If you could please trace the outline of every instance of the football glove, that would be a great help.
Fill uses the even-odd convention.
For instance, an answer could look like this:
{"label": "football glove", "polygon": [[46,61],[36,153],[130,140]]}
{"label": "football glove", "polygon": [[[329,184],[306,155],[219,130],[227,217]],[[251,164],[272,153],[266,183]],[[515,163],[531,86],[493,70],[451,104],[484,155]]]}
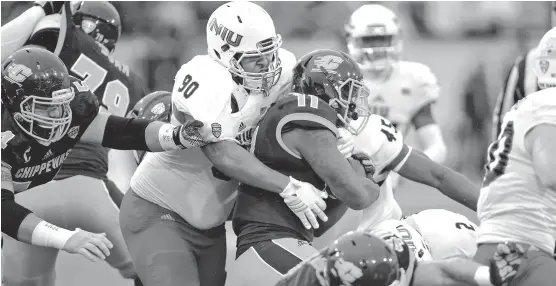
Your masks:
{"label": "football glove", "polygon": [[339,131],[338,138],[338,144],[337,142],[338,150],[347,158],[349,158],[352,154],[354,148],[355,138],[349,131],[344,128],[339,128],[338,131]]}
{"label": "football glove", "polygon": [[506,286],[511,282],[517,273],[517,272],[526,252],[522,246],[516,243],[511,243],[507,242],[498,244],[497,250],[489,260],[490,264],[489,268],[490,272],[490,279],[492,285],[499,286]]}
{"label": "football glove", "polygon": [[309,183],[299,181],[290,176],[290,182],[280,194],[286,204],[296,215],[307,229],[313,228],[317,229],[319,226],[316,216],[317,216],[322,220],[326,222],[328,219],[324,211],[326,208],[326,204],[323,200],[328,197],[327,193],[319,190]]}

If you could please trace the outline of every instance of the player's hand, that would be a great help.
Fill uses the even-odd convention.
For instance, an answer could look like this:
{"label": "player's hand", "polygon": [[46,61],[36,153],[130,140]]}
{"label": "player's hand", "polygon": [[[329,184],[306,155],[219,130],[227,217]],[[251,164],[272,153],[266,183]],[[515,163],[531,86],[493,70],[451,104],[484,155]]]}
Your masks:
{"label": "player's hand", "polygon": [[338,131],[339,131],[338,144],[338,150],[347,158],[349,158],[352,154],[354,148],[355,138],[349,131],[344,128],[339,128]]}
{"label": "player's hand", "polygon": [[174,135],[174,142],[177,136],[180,143],[184,149],[192,146],[195,147],[201,147],[209,143],[205,141],[200,133],[200,129],[204,126],[204,123],[191,117],[186,119],[185,123],[178,128],[174,132],[179,132],[179,136]]}
{"label": "player's hand", "polygon": [[359,161],[363,166],[365,170],[367,177],[372,177],[376,171],[374,166],[368,155],[362,152],[357,152],[351,156],[354,159]]}
{"label": "player's hand", "polygon": [[53,14],[56,14],[60,13],[64,5],[64,1],[35,1],[33,6],[38,6],[42,7],[44,11],[46,16]]}
{"label": "player's hand", "polygon": [[110,255],[110,251],[113,247],[113,245],[106,237],[106,233],[97,234],[85,231],[80,229],[76,229],[76,231],[67,241],[61,249],[69,253],[76,254],[74,253],[80,254],[91,261],[96,262],[99,258],[103,260]]}
{"label": "player's hand", "polygon": [[328,218],[324,212],[326,205],[324,199],[328,197],[327,193],[319,190],[309,183],[299,181],[290,176],[290,182],[288,185],[280,195],[286,204],[298,217],[304,225],[306,229],[310,229],[312,227],[316,230],[319,226],[316,216],[318,216],[321,220],[326,222]]}
{"label": "player's hand", "polygon": [[498,244],[497,249],[493,256],[489,259],[490,263],[490,279],[492,284],[496,286],[506,286],[512,281],[515,276],[524,257],[525,251],[524,247],[519,244],[507,242]]}
{"label": "player's hand", "polygon": [[406,273],[404,269],[400,268],[400,276],[398,280],[396,280],[388,286],[405,286],[409,285],[409,281],[408,281]]}

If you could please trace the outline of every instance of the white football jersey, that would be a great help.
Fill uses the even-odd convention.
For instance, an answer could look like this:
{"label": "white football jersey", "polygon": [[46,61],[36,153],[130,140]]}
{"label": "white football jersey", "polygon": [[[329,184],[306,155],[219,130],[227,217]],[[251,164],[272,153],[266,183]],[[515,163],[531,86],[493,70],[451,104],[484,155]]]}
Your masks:
{"label": "white football jersey", "polygon": [[[227,140],[249,146],[252,132],[271,104],[289,89],[293,68],[296,62],[295,56],[287,50],[279,49],[279,55],[283,68],[279,81],[270,91],[267,97],[261,92],[247,93],[244,88],[234,82],[229,71],[207,55],[197,56],[181,67],[176,76],[172,96],[172,123],[179,124],[187,114],[204,123],[201,133],[212,142]],[[186,150],[179,150],[147,154],[132,178],[130,185],[137,194],[143,198],[175,212],[195,227],[202,229],[212,228],[224,222],[233,207],[238,182],[234,180],[218,179],[222,177],[198,147]],[[232,107],[236,102],[239,111],[232,113]]]}
{"label": "white football jersey", "polygon": [[364,229],[362,231],[367,231],[376,236],[383,237],[389,234],[393,234],[397,237],[403,240],[414,253],[417,261],[428,261],[433,260],[430,251],[429,246],[420,234],[412,227],[403,221],[390,219],[383,221],[370,228]]}
{"label": "white football jersey", "polygon": [[416,113],[425,106],[436,101],[439,95],[439,88],[436,77],[426,65],[420,63],[403,61],[399,61],[395,66],[389,78],[385,81],[374,81],[367,77],[364,80],[365,85],[370,89],[369,104],[370,110],[373,114],[378,114],[390,120],[405,137],[412,126],[412,120]]}
{"label": "white football jersey", "polygon": [[383,220],[390,219],[400,219],[402,215],[401,208],[394,198],[390,176],[391,171],[385,168],[402,152],[404,144],[403,140],[403,136],[388,120],[381,116],[373,114],[362,132],[356,136],[353,153],[363,152],[368,156],[375,167],[375,171],[371,179],[378,184],[381,184],[379,198],[370,206],[362,211],[362,220],[358,228],[368,228]]}
{"label": "white football jersey", "polygon": [[[423,107],[436,101],[439,95],[440,89],[435,76],[429,68],[425,65],[417,62],[400,61],[394,65],[392,73],[388,79],[379,81],[373,80],[369,77],[365,77],[364,82],[366,86],[370,89],[369,104],[370,111],[374,114],[380,115],[391,121],[402,134],[406,137],[412,128],[412,121],[414,117]],[[392,187],[394,188],[398,185],[399,178],[399,174],[392,174]]]}
{"label": "white football jersey", "polygon": [[491,144],[488,150],[488,162],[478,203],[477,212],[480,222],[478,242],[483,243],[506,241],[513,241],[531,244],[551,253],[554,251],[556,231],[556,192],[542,185],[535,172],[530,153],[525,146],[525,136],[534,127],[541,124],[549,124],[556,125],[556,89],[552,88],[539,91],[531,94],[516,104],[504,117],[502,125],[502,131],[496,141]]}
{"label": "white football jersey", "polygon": [[477,237],[478,226],[463,215],[442,209],[427,209],[407,217],[402,220],[403,221],[417,231],[428,245],[433,259],[439,260],[456,257],[467,258],[472,258],[475,254],[477,247],[476,241]]}

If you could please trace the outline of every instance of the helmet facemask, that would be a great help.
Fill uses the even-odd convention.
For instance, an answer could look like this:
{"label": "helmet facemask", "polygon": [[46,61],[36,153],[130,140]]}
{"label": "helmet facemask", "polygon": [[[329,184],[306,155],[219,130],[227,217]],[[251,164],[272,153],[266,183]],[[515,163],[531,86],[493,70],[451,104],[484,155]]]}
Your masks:
{"label": "helmet facemask", "polygon": [[361,65],[362,69],[377,72],[381,72],[390,69],[395,63],[399,61],[402,48],[402,43],[399,35],[394,34],[376,33],[368,33],[355,36],[350,36],[348,40],[348,48],[351,54],[357,62]]}
{"label": "helmet facemask", "polygon": [[357,135],[363,131],[369,119],[370,114],[371,114],[368,108],[368,99],[370,92],[363,82],[351,78],[340,83],[336,90],[339,96],[330,101],[330,105],[340,111],[338,117],[344,124],[347,130],[354,135]]}
{"label": "helmet facemask", "polygon": [[[70,88],[53,91],[51,97],[41,97],[33,95],[27,96],[20,104],[20,111],[14,114],[15,121],[21,130],[22,130],[28,135],[37,140],[40,144],[48,146],[50,143],[58,141],[64,137],[68,131],[72,120],[72,113],[70,104],[74,97],[74,91]],[[38,110],[47,110],[53,107],[60,107],[62,115],[58,118],[53,118],[42,114],[38,114]]]}
{"label": "helmet facemask", "polygon": [[[270,38],[257,43],[257,49],[252,51],[237,52],[230,60],[229,69],[233,76],[238,77],[241,79],[240,85],[247,89],[245,90],[263,92],[267,97],[270,90],[277,83],[281,76],[282,66],[278,53],[278,51],[282,44],[282,40],[280,35],[278,35],[274,38]],[[241,62],[247,59],[260,58],[262,57],[270,57],[270,61],[265,71],[258,72],[246,71]]]}

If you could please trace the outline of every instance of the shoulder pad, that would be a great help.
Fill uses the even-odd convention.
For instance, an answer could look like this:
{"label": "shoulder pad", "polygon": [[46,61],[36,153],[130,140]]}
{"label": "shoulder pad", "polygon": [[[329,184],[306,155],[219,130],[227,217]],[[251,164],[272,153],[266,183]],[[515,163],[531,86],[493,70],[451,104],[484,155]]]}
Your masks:
{"label": "shoulder pad", "polygon": [[229,71],[207,55],[203,55],[195,57],[187,63],[183,65],[176,75],[172,95],[172,103],[175,108],[174,112],[188,113],[198,120],[206,122],[212,122],[221,112],[227,105],[235,86]]}
{"label": "shoulder pad", "polygon": [[320,128],[325,127],[337,135],[338,134],[337,125],[338,118],[335,110],[328,104],[324,101],[313,95],[308,95],[297,93],[290,93],[275,105],[282,111],[278,114],[281,117],[279,125],[283,126],[289,123],[291,123],[298,127],[307,128]]}
{"label": "shoulder pad", "polygon": [[374,165],[378,174],[380,174],[385,167],[392,162],[401,151],[404,145],[403,136],[400,131],[397,130],[390,121],[379,115],[372,114],[365,128],[356,138],[354,148],[354,153],[361,152],[365,153],[370,158]]}
{"label": "shoulder pad", "polygon": [[[516,114],[529,114],[523,116],[529,116],[532,120],[535,125],[539,124],[543,122],[550,123],[556,123],[556,96],[554,96],[555,88],[550,88],[548,89],[540,90],[529,95],[514,105],[514,107],[516,110]],[[520,117],[522,115],[515,115],[516,117]]]}
{"label": "shoulder pad", "polygon": [[40,19],[38,23],[35,26],[31,35],[32,36],[36,33],[42,30],[51,29],[59,29],[61,24],[61,15],[59,14],[51,14]]}

